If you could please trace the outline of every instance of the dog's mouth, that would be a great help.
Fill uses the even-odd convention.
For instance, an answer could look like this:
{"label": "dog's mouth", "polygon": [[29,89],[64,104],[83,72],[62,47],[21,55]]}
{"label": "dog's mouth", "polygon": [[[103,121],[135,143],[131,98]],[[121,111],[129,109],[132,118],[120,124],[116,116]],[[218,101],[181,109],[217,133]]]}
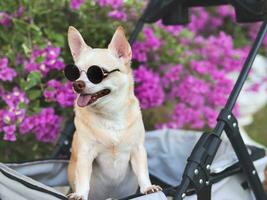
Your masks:
{"label": "dog's mouth", "polygon": [[77,101],[78,106],[83,107],[87,106],[93,103],[99,99],[100,98],[109,94],[110,92],[110,90],[108,89],[104,89],[100,91],[92,94],[80,94]]}

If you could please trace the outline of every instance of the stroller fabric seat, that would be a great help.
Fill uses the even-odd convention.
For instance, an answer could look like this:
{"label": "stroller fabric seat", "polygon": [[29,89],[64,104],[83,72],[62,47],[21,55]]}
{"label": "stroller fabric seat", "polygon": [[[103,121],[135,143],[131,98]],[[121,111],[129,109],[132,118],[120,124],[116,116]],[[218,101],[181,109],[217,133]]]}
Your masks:
{"label": "stroller fabric seat", "polygon": [[[20,163],[16,163],[0,164],[0,200],[14,200],[48,199],[66,199],[65,195],[52,188],[59,186],[67,186],[67,168],[68,160],[43,160]],[[149,171],[151,175],[159,179],[168,185],[175,186],[180,183],[182,175],[186,162],[187,157],[189,156],[195,144],[198,140],[201,134],[200,132],[193,131],[165,129],[147,132],[145,145],[147,150],[149,167]],[[212,198],[218,200],[225,200],[229,199],[242,200],[253,200],[254,196],[249,189],[245,189],[242,185],[245,180],[241,174],[235,174],[224,178],[213,185],[212,190]],[[227,140],[223,141],[211,166],[211,173],[216,174],[220,174],[230,167],[237,163],[237,158],[230,144]],[[262,157],[254,162],[260,177],[263,181],[264,175],[264,168],[267,163],[267,157]],[[133,199],[147,200],[151,199],[156,200],[166,200],[166,196],[161,192],[153,194],[134,198]],[[197,198],[196,195],[190,195],[184,199],[192,200]],[[224,195],[229,193],[229,198]]]}

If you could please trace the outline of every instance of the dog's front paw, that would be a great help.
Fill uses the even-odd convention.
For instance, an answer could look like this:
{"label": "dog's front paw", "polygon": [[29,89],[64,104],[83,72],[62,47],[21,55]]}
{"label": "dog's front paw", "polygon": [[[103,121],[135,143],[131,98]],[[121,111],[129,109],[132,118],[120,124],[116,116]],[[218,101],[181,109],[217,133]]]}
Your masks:
{"label": "dog's front paw", "polygon": [[163,189],[159,186],[155,185],[152,185],[148,187],[141,193],[148,194],[156,192],[160,191]]}
{"label": "dog's front paw", "polygon": [[82,197],[83,196],[76,193],[70,193],[68,196],[67,194],[68,200],[86,200]]}

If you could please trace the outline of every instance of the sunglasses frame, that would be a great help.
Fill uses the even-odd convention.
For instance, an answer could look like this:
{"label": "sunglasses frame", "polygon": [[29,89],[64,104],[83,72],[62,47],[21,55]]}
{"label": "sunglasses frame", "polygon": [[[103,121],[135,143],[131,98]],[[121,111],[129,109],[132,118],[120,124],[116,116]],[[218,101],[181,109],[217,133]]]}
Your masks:
{"label": "sunglasses frame", "polygon": [[[121,71],[118,69],[114,69],[110,71],[108,71],[97,65],[93,65],[91,66],[86,70],[81,70],[74,64],[69,64],[65,66],[64,70],[64,74],[66,78],[70,81],[74,82],[80,77],[82,72],[86,72],[85,73],[89,81],[95,84],[99,84],[100,83],[110,74],[117,71]],[[88,72],[90,69],[91,68],[92,70],[92,67],[96,67],[101,70],[102,77],[97,81],[92,81],[92,78],[89,78],[92,76],[88,76]],[[65,75],[67,74],[66,72],[66,68],[69,67],[73,67],[79,70],[79,77],[78,77],[74,80],[71,78],[67,78],[69,77]]]}

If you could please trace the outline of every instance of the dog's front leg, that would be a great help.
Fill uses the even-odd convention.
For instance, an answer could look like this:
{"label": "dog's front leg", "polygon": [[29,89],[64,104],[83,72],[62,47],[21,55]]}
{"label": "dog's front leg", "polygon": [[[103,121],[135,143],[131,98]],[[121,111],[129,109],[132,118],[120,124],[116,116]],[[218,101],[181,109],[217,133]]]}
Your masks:
{"label": "dog's front leg", "polygon": [[146,194],[159,191],[162,190],[161,187],[154,185],[152,185],[150,180],[149,177],[147,161],[147,156],[146,151],[142,143],[141,145],[134,149],[131,155],[131,163],[133,170],[135,173],[137,177],[140,188],[140,192]]}
{"label": "dog's front leg", "polygon": [[69,200],[87,200],[88,198],[90,187],[90,182],[92,170],[92,164],[95,156],[82,153],[77,155],[77,159],[74,161],[71,160],[69,168],[69,171],[73,170],[73,181],[72,185],[73,193],[69,194],[68,196]]}

